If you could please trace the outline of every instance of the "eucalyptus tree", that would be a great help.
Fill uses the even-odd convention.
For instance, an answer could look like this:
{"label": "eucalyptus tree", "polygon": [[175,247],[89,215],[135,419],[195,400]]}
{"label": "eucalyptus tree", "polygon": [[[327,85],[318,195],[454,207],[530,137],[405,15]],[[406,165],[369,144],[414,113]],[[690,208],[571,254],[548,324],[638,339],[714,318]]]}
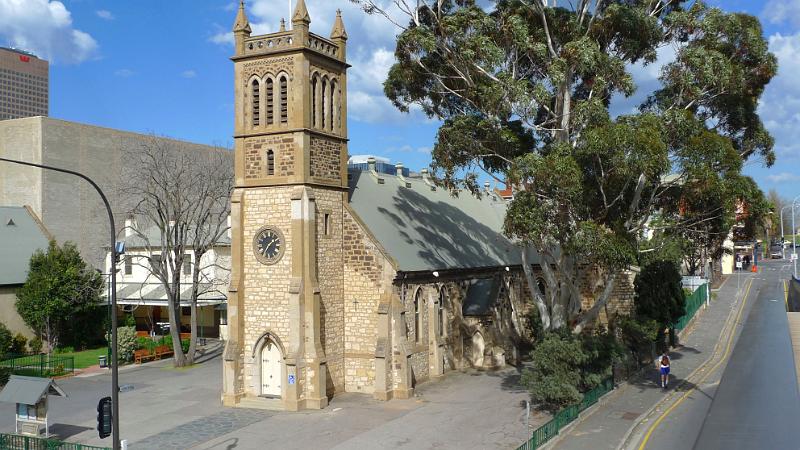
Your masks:
{"label": "eucalyptus tree", "polygon": [[[401,111],[417,108],[441,122],[432,156],[432,166],[440,183],[453,190],[467,189],[478,195],[480,175],[510,181],[517,189],[505,221],[506,233],[539,252],[547,288],[545,296],[537,292],[529,264],[525,264],[528,285],[546,330],[571,325],[576,332],[592,322],[610,298],[619,271],[634,262],[647,229],[658,216],[659,232],[681,233],[715,220],[727,227],[734,216],[736,200],[757,201],[761,195],[741,173],[744,160],[751,158],[774,164],[773,141],[756,112],[759,97],[777,69],[776,58],[769,51],[758,19],[745,14],[728,13],[699,1],[667,0],[499,0],[491,3],[472,0],[352,0],[370,14],[384,15],[400,28],[395,51],[396,60],[384,84],[385,94]],[[638,92],[631,73],[632,64],[657,64],[659,55],[675,55],[660,70],[660,87],[652,92]],[[600,279],[593,308],[581,311],[582,271],[597,267]],[[636,95],[647,99],[632,113],[615,116],[610,110],[614,98]],[[719,200],[709,209],[691,207],[698,197]]]}

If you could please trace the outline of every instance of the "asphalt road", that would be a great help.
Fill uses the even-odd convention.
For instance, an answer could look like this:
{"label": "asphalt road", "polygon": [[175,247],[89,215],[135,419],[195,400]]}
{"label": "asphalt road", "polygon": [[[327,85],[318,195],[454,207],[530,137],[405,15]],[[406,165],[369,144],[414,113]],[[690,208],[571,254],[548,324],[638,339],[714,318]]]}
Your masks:
{"label": "asphalt road", "polygon": [[740,333],[726,362],[715,368],[709,364],[709,370],[714,370],[698,385],[692,385],[688,397],[668,413],[653,433],[645,448],[655,450],[665,449],[730,450],[800,450],[800,400],[786,314],[782,279],[787,276],[783,261],[762,262],[761,272],[753,277],[753,283],[749,287],[747,303],[740,320]]}
{"label": "asphalt road", "polygon": [[756,298],[721,380],[696,442],[694,448],[707,450],[722,449],[728,450],[745,449],[800,449],[800,399],[784,301],[784,291],[776,262],[766,264],[762,288]]}

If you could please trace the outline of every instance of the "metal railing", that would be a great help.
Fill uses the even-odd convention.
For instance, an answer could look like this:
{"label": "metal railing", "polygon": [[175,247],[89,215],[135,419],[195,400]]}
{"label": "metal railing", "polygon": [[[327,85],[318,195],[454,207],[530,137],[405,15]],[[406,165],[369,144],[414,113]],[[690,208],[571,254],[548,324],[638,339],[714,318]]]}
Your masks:
{"label": "metal railing", "polygon": [[10,355],[0,356],[0,368],[5,368],[9,369],[11,374],[18,375],[41,377],[49,378],[67,375],[74,373],[74,357],[68,356],[62,356],[54,354],[50,355],[41,353],[43,354],[21,355]]}
{"label": "metal railing", "polygon": [[110,450],[106,447],[99,447],[82,444],[62,442],[57,440],[11,434],[0,434],[0,450]]}
{"label": "metal railing", "polygon": [[557,412],[551,420],[533,431],[530,439],[519,447],[517,450],[534,450],[549,441],[554,437],[558,435],[561,429],[576,419],[580,413],[596,403],[602,396],[614,389],[614,381],[613,376],[606,379],[599,385],[593,389],[585,393],[581,402],[564,408]]}
{"label": "metal railing", "polygon": [[705,284],[696,289],[692,295],[688,296],[685,300],[685,306],[684,310],[685,312],[683,316],[675,322],[674,327],[677,330],[681,330],[685,328],[691,320],[695,314],[706,301],[707,299],[707,288]]}

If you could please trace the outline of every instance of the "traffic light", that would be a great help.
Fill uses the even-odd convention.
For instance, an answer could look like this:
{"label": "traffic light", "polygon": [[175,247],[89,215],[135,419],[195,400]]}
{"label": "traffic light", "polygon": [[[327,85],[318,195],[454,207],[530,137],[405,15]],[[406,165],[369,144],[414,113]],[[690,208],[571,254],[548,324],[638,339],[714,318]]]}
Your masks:
{"label": "traffic light", "polygon": [[104,397],[99,402],[97,409],[97,428],[100,438],[104,439],[112,434],[112,401],[111,397]]}

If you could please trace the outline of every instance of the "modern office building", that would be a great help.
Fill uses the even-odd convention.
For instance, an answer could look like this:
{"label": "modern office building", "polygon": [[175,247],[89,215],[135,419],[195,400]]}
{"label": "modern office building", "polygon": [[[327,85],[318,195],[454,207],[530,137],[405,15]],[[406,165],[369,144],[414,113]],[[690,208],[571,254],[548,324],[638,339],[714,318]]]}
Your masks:
{"label": "modern office building", "polygon": [[19,50],[0,47],[0,120],[37,116],[47,116],[49,111],[49,62],[27,52]]}

